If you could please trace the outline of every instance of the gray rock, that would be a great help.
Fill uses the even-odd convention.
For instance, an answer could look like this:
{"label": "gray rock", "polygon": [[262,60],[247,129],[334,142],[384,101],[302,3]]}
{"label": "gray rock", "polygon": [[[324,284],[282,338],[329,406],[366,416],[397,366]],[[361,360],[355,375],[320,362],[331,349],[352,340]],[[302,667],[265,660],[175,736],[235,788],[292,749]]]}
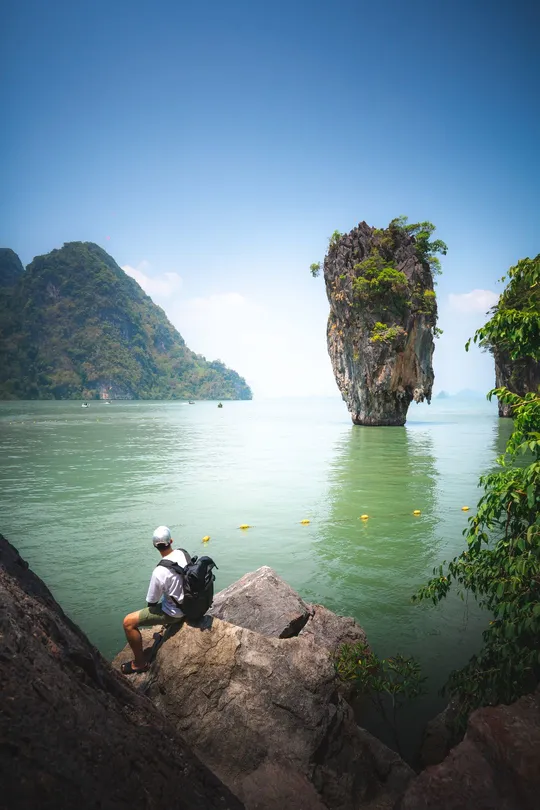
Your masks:
{"label": "gray rock", "polygon": [[[396,269],[405,274],[407,291],[400,307],[385,300],[372,297],[370,301],[362,302],[355,293],[354,284],[359,272],[354,267],[368,256],[373,245],[378,243],[383,255],[386,249],[381,247],[375,229],[362,222],[330,248],[324,262],[324,274],[330,309],[327,331],[327,345],[337,385],[356,425],[404,425],[410,402],[430,401],[434,377],[432,358],[434,349],[433,330],[436,324],[437,312],[434,299],[430,299],[429,305],[422,304],[424,291],[433,292],[433,277],[428,265],[418,260],[413,239],[403,232],[397,232],[388,256],[395,264]],[[396,328],[392,339],[372,341],[373,329],[377,322]]]}
{"label": "gray rock", "polygon": [[317,644],[323,647],[332,653],[336,651],[345,643],[355,644],[360,642],[367,645],[367,638],[364,631],[352,617],[339,616],[321,605],[310,605],[312,613],[307,622],[300,632],[300,637],[310,637]]}
{"label": "gray rock", "polygon": [[326,808],[344,810],[372,807],[391,808],[403,786],[414,773],[398,757],[356,725],[352,710],[339,694],[337,679],[327,650],[316,644],[309,636],[286,639],[265,636],[209,616],[199,623],[183,624],[158,650],[145,687],[146,693],[174,724],[182,736],[213,772],[239,796],[249,810],[293,810]]}
{"label": "gray rock", "polygon": [[117,674],[61,609],[41,580],[33,574],[14,548],[0,534],[0,681],[2,685],[0,720],[0,804],[3,810],[71,810],[78,808],[101,810],[181,810],[240,810],[244,805],[195,757],[173,726],[146,698],[136,693],[126,678]]}
{"label": "gray rock", "polygon": [[282,638],[289,638],[297,635],[307,622],[312,612],[310,606],[302,600],[292,588],[268,566],[264,566],[253,572],[249,573],[216,595],[209,613],[215,617],[262,634]]}

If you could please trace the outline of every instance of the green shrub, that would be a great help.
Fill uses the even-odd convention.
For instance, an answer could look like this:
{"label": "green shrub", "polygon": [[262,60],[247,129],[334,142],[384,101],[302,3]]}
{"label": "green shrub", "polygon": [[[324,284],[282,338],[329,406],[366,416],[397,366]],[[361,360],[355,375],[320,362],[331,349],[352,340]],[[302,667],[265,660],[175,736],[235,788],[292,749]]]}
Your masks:
{"label": "green shrub", "polygon": [[412,658],[399,654],[387,659],[378,658],[364,642],[353,644],[343,644],[334,655],[334,663],[337,674],[342,681],[352,683],[358,692],[368,697],[375,708],[392,731],[397,749],[401,754],[397,716],[398,712],[406,702],[425,693],[424,683],[426,679],[422,676],[419,664]]}

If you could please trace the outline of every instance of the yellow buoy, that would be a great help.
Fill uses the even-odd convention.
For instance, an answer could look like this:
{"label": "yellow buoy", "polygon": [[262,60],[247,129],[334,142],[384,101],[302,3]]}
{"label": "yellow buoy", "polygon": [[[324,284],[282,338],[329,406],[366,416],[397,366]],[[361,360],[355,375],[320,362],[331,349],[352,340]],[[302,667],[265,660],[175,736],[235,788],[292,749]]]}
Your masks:
{"label": "yellow buoy", "polygon": [[467,506],[463,506],[462,509],[462,511],[469,511],[469,507]]}
{"label": "yellow buoy", "polygon": [[308,519],[303,519],[299,522],[303,525],[306,525],[310,523],[310,520]]}
{"label": "yellow buoy", "polygon": [[205,536],[202,538],[202,542],[205,543],[209,541],[210,540],[210,536]]}
{"label": "yellow buoy", "polygon": [[415,516],[421,515],[421,511],[419,510],[414,510],[413,513],[413,515],[417,515]]}
{"label": "yellow buoy", "polygon": [[238,527],[243,530],[251,528],[252,527],[248,524],[242,524]]}
{"label": "yellow buoy", "polygon": [[366,514],[362,514],[360,519],[365,520],[366,520],[370,517]]}

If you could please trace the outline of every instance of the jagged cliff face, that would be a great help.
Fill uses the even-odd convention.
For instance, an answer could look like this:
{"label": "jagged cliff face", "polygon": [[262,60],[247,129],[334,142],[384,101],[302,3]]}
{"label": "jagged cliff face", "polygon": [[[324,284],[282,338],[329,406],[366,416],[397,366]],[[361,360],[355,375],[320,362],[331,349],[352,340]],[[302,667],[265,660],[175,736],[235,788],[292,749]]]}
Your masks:
{"label": "jagged cliff face", "polygon": [[[494,348],[493,352],[495,364],[496,387],[506,387],[512,392],[522,396],[530,392],[537,392],[540,388],[540,364],[532,358],[525,358],[517,360],[512,360],[507,352]],[[512,417],[512,406],[499,401],[498,408],[500,417]]]}
{"label": "jagged cliff face", "polygon": [[[401,229],[375,230],[363,222],[348,234],[341,237],[329,250],[324,262],[324,274],[330,309],[327,332],[328,349],[337,383],[355,425],[404,425],[410,402],[430,401],[434,377],[432,362],[434,347],[433,333],[437,315],[432,272],[428,264],[419,260],[414,239]],[[379,283],[374,277],[372,258],[375,254],[383,275]],[[384,274],[384,267],[394,271]]]}

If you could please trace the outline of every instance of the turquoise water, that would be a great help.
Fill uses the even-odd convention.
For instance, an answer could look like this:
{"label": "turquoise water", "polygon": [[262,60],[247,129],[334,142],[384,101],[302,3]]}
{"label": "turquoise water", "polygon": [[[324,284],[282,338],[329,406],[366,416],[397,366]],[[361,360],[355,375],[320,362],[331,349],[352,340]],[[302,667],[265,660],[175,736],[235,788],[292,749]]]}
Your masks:
{"label": "turquoise water", "polygon": [[[411,746],[423,721],[443,704],[437,694],[449,671],[465,662],[478,645],[485,619],[474,606],[453,598],[437,608],[410,604],[410,595],[429,577],[433,567],[461,550],[467,517],[460,507],[477,503],[479,475],[491,468],[510,431],[510,421],[497,419],[495,407],[485,402],[435,401],[433,405],[412,406],[406,428],[353,428],[340,399],[226,402],[221,410],[214,403],[116,402],[109,406],[95,401],[84,411],[77,402],[0,402],[0,528],[48,585],[57,599],[106,656],[112,657],[124,643],[121,625],[124,614],[143,607],[149,576],[157,557],[149,539],[156,525],[169,524],[177,544],[197,554],[204,548],[219,564],[216,586],[221,589],[259,565],[270,565],[307,599],[358,619],[376,651],[381,655],[401,652],[418,656],[428,677],[429,694],[410,709]],[[204,547],[201,541],[208,534],[212,540]]]}

